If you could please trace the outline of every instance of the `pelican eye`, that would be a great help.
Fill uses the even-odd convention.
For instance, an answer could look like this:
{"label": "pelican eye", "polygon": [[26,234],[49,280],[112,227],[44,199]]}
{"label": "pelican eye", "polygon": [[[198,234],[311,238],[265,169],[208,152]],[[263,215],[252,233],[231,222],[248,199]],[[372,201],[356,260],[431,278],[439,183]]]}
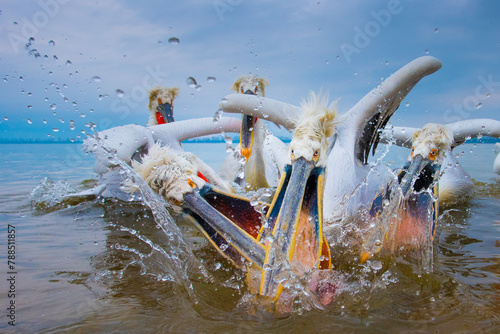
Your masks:
{"label": "pelican eye", "polygon": [[415,150],[414,146],[412,146],[411,150],[411,154],[412,158],[414,154],[414,148]]}
{"label": "pelican eye", "polygon": [[319,149],[318,149],[314,151],[313,156],[313,160],[316,161],[319,159],[320,151]]}
{"label": "pelican eye", "polygon": [[259,89],[258,90],[258,86],[255,86],[254,91],[254,93],[257,93]]}
{"label": "pelican eye", "polygon": [[162,103],[162,99],[160,98],[158,98],[157,101],[160,106]]}
{"label": "pelican eye", "polygon": [[244,91],[244,88],[242,87],[240,87],[240,91],[243,95]]}
{"label": "pelican eye", "polygon": [[428,158],[433,161],[436,159],[437,155],[437,151],[436,149],[432,149],[429,153]]}
{"label": "pelican eye", "polygon": [[291,158],[294,159],[294,151],[295,150],[291,149]]}

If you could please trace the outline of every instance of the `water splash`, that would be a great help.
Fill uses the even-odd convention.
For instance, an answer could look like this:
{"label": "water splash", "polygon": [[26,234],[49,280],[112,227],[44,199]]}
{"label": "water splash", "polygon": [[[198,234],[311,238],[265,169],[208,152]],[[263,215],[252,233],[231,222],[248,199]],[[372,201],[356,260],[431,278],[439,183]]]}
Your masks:
{"label": "water splash", "polygon": [[72,193],[76,193],[76,191],[70,184],[65,181],[60,181],[54,182],[47,177],[46,177],[41,180],[40,184],[33,189],[29,196],[32,206],[37,209],[44,209],[56,206],[58,204],[62,203],[67,195]]}
{"label": "water splash", "polygon": [[[130,181],[127,181],[140,191],[144,202],[152,211],[156,224],[164,233],[168,238],[169,242],[161,248],[155,245],[155,249],[163,255],[161,263],[165,272],[172,276],[174,281],[185,288],[192,300],[197,304],[197,301],[192,283],[189,278],[188,272],[188,268],[195,268],[203,277],[210,278],[209,274],[201,262],[195,257],[190,248],[183,239],[181,231],[170,214],[168,210],[171,206],[160,196],[152,191],[152,190],[142,178],[126,163],[118,157],[113,149],[107,147],[96,133],[88,139],[91,146],[99,152],[109,164],[119,167],[124,176]],[[145,238],[143,241],[147,242]]]}

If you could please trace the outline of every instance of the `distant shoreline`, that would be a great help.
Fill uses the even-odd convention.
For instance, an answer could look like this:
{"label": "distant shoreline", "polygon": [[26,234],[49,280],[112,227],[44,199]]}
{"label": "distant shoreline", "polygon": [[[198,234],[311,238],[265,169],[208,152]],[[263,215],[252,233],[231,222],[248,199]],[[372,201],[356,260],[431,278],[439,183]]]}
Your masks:
{"label": "distant shoreline", "polygon": [[[0,139],[0,144],[82,144],[83,140],[72,140],[68,139],[62,140],[28,139]],[[481,139],[473,138],[466,141],[467,143],[476,144],[474,143],[489,144],[500,143],[500,138],[489,137],[484,135]],[[224,143],[224,138],[209,138],[201,139],[197,139],[191,139],[183,141],[183,143]],[[283,142],[288,143],[292,140],[289,138],[280,138]],[[239,137],[237,138],[233,138],[232,143],[239,143]]]}

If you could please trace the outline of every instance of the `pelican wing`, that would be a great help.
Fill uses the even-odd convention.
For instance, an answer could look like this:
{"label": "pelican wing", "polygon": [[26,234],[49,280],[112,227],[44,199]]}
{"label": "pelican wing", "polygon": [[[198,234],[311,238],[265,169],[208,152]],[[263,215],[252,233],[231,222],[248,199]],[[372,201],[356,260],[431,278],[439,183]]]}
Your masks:
{"label": "pelican wing", "polygon": [[175,149],[181,149],[180,143],[185,140],[197,137],[225,132],[239,132],[241,125],[241,119],[223,117],[216,121],[211,117],[206,118],[191,119],[153,126],[149,127],[155,141],[159,141],[164,145],[168,145]]}
{"label": "pelican wing", "polygon": [[378,144],[380,136],[380,130],[384,128],[390,118],[398,108],[403,99],[416,84],[424,77],[437,71],[442,65],[438,59],[430,56],[425,56],[416,59],[403,67],[393,74],[378,86],[366,95],[353,107],[345,114],[344,124],[349,124],[349,129],[356,128],[354,141],[356,158],[363,164],[367,163],[370,150],[374,152]]}
{"label": "pelican wing", "polygon": [[302,113],[302,109],[300,107],[268,98],[249,94],[232,94],[227,96],[226,96],[220,104],[220,108],[225,112],[230,113],[236,113],[249,115],[270,121],[291,131],[295,128],[296,123]]}
{"label": "pelican wing", "polygon": [[92,153],[96,157],[96,161],[94,168],[94,172],[101,174],[107,171],[109,167],[113,167],[113,163],[108,159],[109,153],[105,152],[105,149],[113,150],[118,158],[129,164],[131,158],[139,148],[145,146],[149,147],[154,143],[154,139],[148,128],[134,124],[116,127],[96,133],[96,135],[90,137],[85,140],[82,145],[82,150]]}
{"label": "pelican wing", "polygon": [[492,119],[474,119],[470,120],[459,121],[445,125],[453,131],[454,141],[453,148],[463,143],[468,139],[480,136],[500,137],[500,121]]}
{"label": "pelican wing", "polygon": [[380,136],[380,142],[386,144],[392,142],[398,146],[402,147],[411,148],[412,144],[412,139],[413,135],[419,128],[407,127],[394,127],[390,129],[384,129]]}

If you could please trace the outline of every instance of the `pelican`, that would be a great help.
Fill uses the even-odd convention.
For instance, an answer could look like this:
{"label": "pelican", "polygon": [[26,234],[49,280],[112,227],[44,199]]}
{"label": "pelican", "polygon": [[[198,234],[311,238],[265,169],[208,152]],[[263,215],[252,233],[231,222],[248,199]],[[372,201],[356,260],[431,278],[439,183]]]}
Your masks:
{"label": "pelican", "polygon": [[82,145],[82,149],[93,154],[96,159],[94,170],[99,176],[98,184],[93,188],[68,196],[73,197],[94,196],[111,197],[126,201],[130,201],[135,198],[121,188],[124,177],[120,172],[120,168],[114,161],[109,159],[111,151],[118,158],[129,164],[134,160],[138,160],[143,155],[157,142],[163,146],[168,146],[172,149],[182,152],[181,142],[191,138],[225,132],[239,132],[241,123],[239,119],[224,117],[214,124],[212,117],[187,120],[146,127],[134,124],[120,126],[99,132],[85,140]]}
{"label": "pelican", "polygon": [[[240,154],[245,158],[244,169],[244,179],[248,189],[255,190],[261,188],[268,188],[276,185],[283,168],[286,158],[287,147],[281,140],[272,135],[267,132],[264,119],[243,114],[242,119],[240,135]],[[268,83],[265,79],[252,75],[247,75],[236,80],[231,88],[237,93],[257,96],[261,97],[265,96],[265,88]],[[242,183],[243,179],[239,176],[241,165],[234,155],[229,155],[226,159],[221,170],[221,175],[230,181],[235,180]]]}
{"label": "pelican", "polygon": [[[470,195],[474,185],[469,174],[464,170],[455,157],[452,150],[463,143],[468,139],[483,136],[500,137],[500,121],[489,119],[472,119],[442,125],[447,128],[452,135],[453,140],[450,149],[446,152],[442,163],[441,174],[439,181],[439,201],[449,203],[466,198]],[[392,140],[396,145],[409,148],[412,148],[412,138],[414,134],[419,129],[408,127],[395,127],[392,129],[386,129],[383,134],[382,138],[382,142],[388,142]]]}
{"label": "pelican", "polygon": [[[364,243],[361,258],[362,263],[385,247],[394,250],[401,250],[420,253],[424,267],[429,272],[432,261],[432,242],[435,232],[435,227],[439,210],[439,197],[436,188],[445,155],[451,148],[454,140],[453,133],[450,128],[439,124],[428,123],[423,128],[414,132],[412,138],[412,149],[408,160],[399,173],[396,182],[390,182],[375,199],[370,210],[370,215],[376,219],[375,228],[366,239]],[[400,194],[396,183],[400,188]]]}
{"label": "pelican", "polygon": [[150,117],[146,125],[149,126],[174,122],[173,108],[174,106],[173,101],[177,96],[179,91],[179,87],[167,88],[162,87],[158,87],[149,91],[149,102],[148,107],[150,111]]}
{"label": "pelican", "polygon": [[[336,135],[331,141],[326,164],[327,168],[325,181],[324,212],[325,221],[336,221],[341,219],[345,213],[353,213],[357,211],[360,205],[367,205],[372,201],[378,190],[378,186],[366,190],[364,196],[358,197],[356,201],[349,201],[349,197],[363,181],[371,170],[368,160],[370,150],[375,150],[379,141],[379,130],[383,129],[400,104],[402,100],[417,83],[424,77],[437,71],[442,65],[440,61],[433,57],[426,56],[416,59],[403,67],[362,98],[357,104],[344,114],[339,116],[336,128]],[[226,96],[226,102],[220,105],[225,112],[234,113],[242,113],[256,117],[263,117],[267,115],[267,119],[290,130],[294,128],[302,112],[299,107],[263,97],[258,99],[249,95],[234,95]]]}
{"label": "pelican", "polygon": [[[196,225],[215,247],[238,267],[247,269],[250,288],[258,291],[259,295],[275,303],[277,309],[285,310],[290,309],[291,297],[290,289],[304,279],[310,282],[302,287],[313,292],[313,304],[320,308],[331,302],[334,296],[336,287],[326,279],[331,268],[329,247],[323,236],[322,217],[322,206],[323,182],[329,138],[334,130],[336,112],[326,107],[326,100],[312,93],[308,101],[302,104],[303,116],[298,122],[290,147],[287,164],[274,198],[270,205],[264,205],[262,212],[265,216],[266,224],[262,225],[262,217],[251,205],[249,200],[227,193],[210,179],[199,177],[199,170],[192,163],[193,157],[170,152],[168,147],[155,147],[138,162],[131,162],[134,168],[152,188],[170,202],[181,207],[195,218]],[[252,282],[259,281],[260,276],[260,283],[257,288]],[[287,277],[278,283],[278,276]]]}
{"label": "pelican", "polygon": [[494,164],[493,169],[496,174],[500,175],[500,143],[496,143],[495,146],[495,154],[497,154],[497,156],[494,162]]}

